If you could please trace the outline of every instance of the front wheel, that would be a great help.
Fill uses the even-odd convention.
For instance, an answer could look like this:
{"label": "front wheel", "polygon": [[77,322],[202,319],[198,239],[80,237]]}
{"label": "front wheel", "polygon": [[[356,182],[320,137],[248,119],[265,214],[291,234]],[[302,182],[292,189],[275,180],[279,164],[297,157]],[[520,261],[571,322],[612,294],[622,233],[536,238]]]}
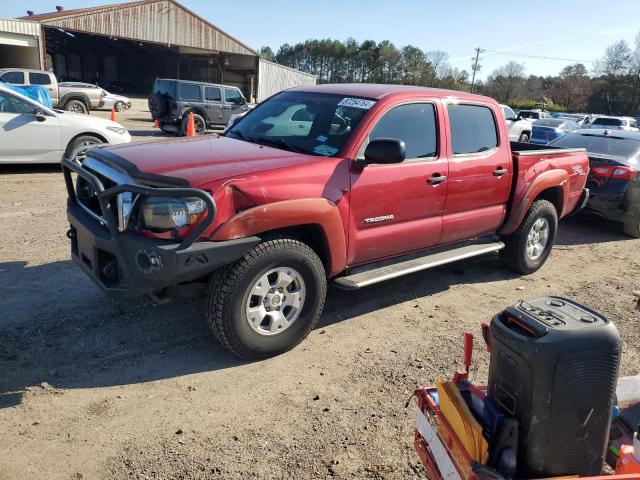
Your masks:
{"label": "front wheel", "polygon": [[226,349],[238,356],[248,359],[262,359],[283,353],[293,348],[305,338],[317,322],[324,306],[327,284],[325,270],[319,257],[309,246],[295,239],[284,237],[264,241],[253,248],[240,260],[214,273],[210,281],[207,296],[207,320],[215,336]]}
{"label": "front wheel", "polygon": [[546,200],[538,200],[534,202],[518,230],[511,235],[503,237],[502,240],[505,244],[505,248],[500,253],[500,257],[503,264],[512,271],[522,274],[530,274],[538,270],[545,262],[550,254],[556,238],[558,222],[557,212],[553,204]]}
{"label": "front wheel", "polygon": [[126,107],[124,103],[120,101],[119,101],[115,103],[114,108],[117,112],[124,112],[126,109]]}
{"label": "front wheel", "polygon": [[530,139],[530,137],[528,133],[526,132],[522,132],[519,138],[519,142],[524,143],[529,143]]}
{"label": "front wheel", "polygon": [[92,147],[103,143],[103,141],[96,137],[88,135],[84,135],[76,138],[68,145],[65,154],[66,158],[73,160],[79,161],[84,159],[87,155],[87,151]]}

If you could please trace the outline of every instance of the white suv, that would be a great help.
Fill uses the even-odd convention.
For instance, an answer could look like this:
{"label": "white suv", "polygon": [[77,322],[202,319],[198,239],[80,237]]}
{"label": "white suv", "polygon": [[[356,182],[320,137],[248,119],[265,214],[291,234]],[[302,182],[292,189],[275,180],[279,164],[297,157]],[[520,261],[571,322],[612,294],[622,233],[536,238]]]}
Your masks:
{"label": "white suv", "polygon": [[129,143],[132,137],[122,125],[105,119],[79,114],[50,109],[31,99],[0,84],[0,163],[59,163],[65,155],[73,159],[91,146],[105,143],[112,144]]}
{"label": "white suv", "polygon": [[591,124],[590,128],[597,129],[610,129],[617,130],[634,131],[638,131],[639,129],[634,118],[628,117],[606,117],[602,116],[596,118]]}

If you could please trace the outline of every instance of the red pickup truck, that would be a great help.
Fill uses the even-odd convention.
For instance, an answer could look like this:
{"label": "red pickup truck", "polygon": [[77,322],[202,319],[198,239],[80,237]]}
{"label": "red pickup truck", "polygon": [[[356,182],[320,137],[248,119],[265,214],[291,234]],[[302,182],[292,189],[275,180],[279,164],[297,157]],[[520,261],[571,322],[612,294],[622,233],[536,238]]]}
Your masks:
{"label": "red pickup truck", "polygon": [[92,149],[82,161],[63,160],[63,169],[69,197],[67,210],[73,260],[108,294],[130,296],[149,295],[157,299],[176,286],[192,282],[207,283],[207,318],[214,334],[227,349],[244,358],[262,358],[288,351],[311,331],[323,309],[328,278],[343,288],[356,289],[399,276],[483,254],[498,252],[505,266],[526,275],[541,267],[551,252],[560,218],[578,210],[587,202],[588,157],[583,149],[557,149],[510,142],[501,107],[490,98],[459,92],[406,86],[364,85],[326,85],[292,89],[273,96],[235,123],[224,135]]}

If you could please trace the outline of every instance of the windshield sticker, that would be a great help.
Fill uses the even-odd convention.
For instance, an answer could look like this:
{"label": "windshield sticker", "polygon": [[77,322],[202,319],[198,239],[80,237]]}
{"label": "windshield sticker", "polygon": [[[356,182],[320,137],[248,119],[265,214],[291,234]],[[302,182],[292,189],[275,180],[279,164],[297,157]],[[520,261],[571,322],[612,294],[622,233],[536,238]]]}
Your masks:
{"label": "windshield sticker", "polygon": [[331,156],[338,152],[338,149],[327,145],[317,145],[313,150],[314,153],[325,156]]}
{"label": "windshield sticker", "polygon": [[367,110],[371,108],[376,102],[372,100],[368,100],[359,98],[343,98],[338,104],[338,106],[352,107],[355,108],[365,109]]}
{"label": "windshield sticker", "polygon": [[326,136],[320,135],[316,138],[317,141],[323,143],[321,142],[326,142],[328,138]]}

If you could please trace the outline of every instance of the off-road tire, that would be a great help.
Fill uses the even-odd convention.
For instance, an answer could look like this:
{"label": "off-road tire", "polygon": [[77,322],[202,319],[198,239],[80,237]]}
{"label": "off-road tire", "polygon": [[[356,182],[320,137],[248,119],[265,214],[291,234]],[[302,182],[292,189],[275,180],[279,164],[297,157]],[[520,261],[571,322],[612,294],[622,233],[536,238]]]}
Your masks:
{"label": "off-road tire", "polygon": [[524,143],[529,143],[530,139],[530,135],[526,132],[522,132],[519,138],[519,142]]}
{"label": "off-road tire", "polygon": [[103,144],[104,142],[99,138],[94,136],[88,135],[83,135],[76,138],[69,143],[65,152],[65,157],[72,160],[78,156],[82,154],[84,148],[88,149],[89,148],[95,145]]}
{"label": "off-road tire", "polygon": [[154,118],[158,118],[162,116],[165,112],[165,102],[163,98],[157,93],[153,93],[149,98],[148,103],[149,109],[153,117]]}
{"label": "off-road tire", "polygon": [[625,234],[633,238],[640,238],[640,218],[638,218],[634,221],[623,224],[623,230]]}
{"label": "off-road tire", "polygon": [[[538,270],[545,262],[550,254],[554,244],[557,232],[558,224],[558,216],[555,206],[550,202],[546,200],[536,200],[530,208],[519,228],[513,234],[500,238],[505,244],[505,248],[500,251],[500,258],[504,266],[513,271],[520,274],[530,274]],[[543,253],[535,260],[530,259],[527,255],[526,251],[528,235],[536,221],[541,218],[545,218],[549,224],[549,236]]]}
{"label": "off-road tire", "polygon": [[[213,273],[209,282],[206,299],[207,321],[214,335],[227,350],[240,357],[252,360],[267,358],[281,354],[295,347],[308,335],[315,325],[323,309],[326,296],[327,282],[325,270],[319,257],[309,246],[295,239],[287,237],[275,237],[264,241],[251,249],[239,260]],[[269,270],[279,266],[285,266],[296,269],[302,276],[305,284],[306,297],[299,316],[291,325],[282,332],[267,336],[257,333],[249,324],[245,309],[251,289],[257,279]]]}
{"label": "off-road tire", "polygon": [[[205,119],[199,114],[193,112],[194,125],[195,129],[196,136],[204,135],[206,133],[207,125]],[[188,119],[189,115],[187,112],[183,117],[181,124],[180,132],[180,136],[186,136],[188,125]]]}
{"label": "off-road tire", "polygon": [[64,108],[67,111],[77,113],[88,114],[89,112],[88,108],[82,101],[78,100],[70,100],[65,103]]}

